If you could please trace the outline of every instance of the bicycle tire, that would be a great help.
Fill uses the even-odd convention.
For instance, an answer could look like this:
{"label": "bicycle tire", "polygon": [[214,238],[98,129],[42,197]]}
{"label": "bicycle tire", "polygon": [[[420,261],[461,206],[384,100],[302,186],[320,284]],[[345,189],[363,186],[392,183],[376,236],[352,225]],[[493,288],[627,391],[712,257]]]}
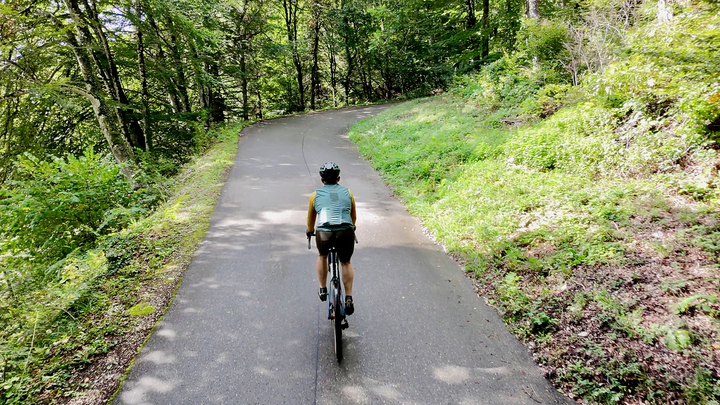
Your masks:
{"label": "bicycle tire", "polygon": [[333,322],[334,330],[334,334],[335,352],[338,362],[340,362],[342,358],[342,315],[341,292],[339,286],[336,286],[335,291],[334,317]]}

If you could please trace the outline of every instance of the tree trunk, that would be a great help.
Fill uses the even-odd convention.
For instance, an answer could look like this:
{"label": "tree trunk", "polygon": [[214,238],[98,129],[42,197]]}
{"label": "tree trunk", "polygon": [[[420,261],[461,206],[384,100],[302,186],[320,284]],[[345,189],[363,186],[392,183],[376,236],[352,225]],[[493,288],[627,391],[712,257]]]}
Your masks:
{"label": "tree trunk", "polygon": [[87,48],[81,45],[78,38],[59,21],[55,20],[54,22],[65,34],[67,40],[70,45],[78,63],[82,75],[85,82],[86,89],[82,90],[73,86],[62,86],[66,90],[81,95],[90,101],[92,107],[100,128],[117,163],[122,166],[122,172],[128,180],[132,180],[134,173],[134,168],[132,164],[133,153],[132,148],[126,138],[114,130],[110,116],[109,108],[100,94],[99,88],[91,60],[87,52]]}
{"label": "tree trunk", "polygon": [[299,55],[294,55],[293,59],[297,74],[297,79],[299,95],[299,111],[303,111],[305,108],[304,89],[303,76],[302,63],[300,59]]}
{"label": "tree trunk", "polygon": [[192,111],[188,93],[188,87],[186,75],[184,69],[184,64],[182,60],[182,56],[179,50],[179,39],[175,31],[175,26],[171,18],[168,15],[167,22],[170,33],[170,49],[174,67],[177,77],[177,89],[180,102],[180,112],[184,113],[188,113]]}
{"label": "tree trunk", "polygon": [[329,58],[330,80],[332,89],[333,99],[333,107],[337,107],[337,64],[335,58],[335,53],[333,45],[329,44],[328,46]]}
{"label": "tree trunk", "polygon": [[465,0],[465,5],[467,10],[466,27],[467,29],[471,29],[476,25],[477,21],[475,13],[475,0]]}
{"label": "tree trunk", "polygon": [[257,90],[258,108],[258,116],[261,121],[263,118],[263,111],[261,93],[259,89]]}
{"label": "tree trunk", "polygon": [[[354,67],[354,60],[352,56],[351,49],[349,42],[349,37],[347,35],[343,38],[346,57],[346,62],[347,66],[346,73],[345,77],[343,81],[345,92],[345,105],[349,105],[349,97],[351,77]],[[343,21],[348,28],[349,26],[349,21],[346,16]]]}
{"label": "tree trunk", "polygon": [[489,12],[490,14],[489,0],[483,0],[483,12],[481,21],[482,33],[481,56],[484,58],[489,55],[489,39],[490,35],[489,24]]}
{"label": "tree trunk", "polygon": [[284,15],[287,31],[288,41],[291,46],[293,63],[296,70],[299,98],[299,110],[303,111],[305,107],[303,76],[303,70],[302,61],[300,57],[297,41],[298,25],[298,13],[299,7],[298,0],[283,0]]}
{"label": "tree trunk", "polygon": [[[11,135],[15,118],[19,112],[18,108],[19,102],[19,98],[5,101],[6,105],[6,110],[3,116],[5,117],[5,121],[2,127],[2,133],[0,133],[0,151],[6,151],[0,154],[0,184],[4,184],[8,178],[12,170],[11,157]],[[6,91],[5,94],[11,93],[10,91]]]}
{"label": "tree trunk", "polygon": [[111,152],[118,163],[122,165],[121,169],[125,177],[130,180],[134,177],[134,172],[133,167],[128,164],[131,160],[133,156],[131,147],[122,136],[118,136],[113,129],[110,123],[108,107],[103,98],[99,95],[88,92],[84,95],[90,101],[97,119],[100,127],[107,141],[111,146]]}
{"label": "tree trunk", "polygon": [[136,27],[137,33],[137,42],[138,64],[139,75],[141,83],[142,109],[142,114],[143,118],[142,123],[142,129],[145,139],[146,150],[150,150],[152,148],[152,144],[149,125],[150,114],[149,103],[149,96],[146,71],[145,54],[143,34],[144,29],[141,25],[143,10],[142,0],[137,0],[136,4],[136,8],[138,23]]}
{"label": "tree trunk", "polygon": [[177,80],[174,76],[169,74],[169,72],[175,73],[175,69],[172,65],[173,63],[168,62],[165,51],[162,46],[162,42],[169,43],[162,35],[156,21],[152,14],[148,14],[147,17],[148,24],[152,27],[155,37],[153,43],[157,55],[156,60],[156,64],[162,66],[162,73],[163,84],[167,92],[167,99],[175,112],[187,112],[180,97],[180,92],[178,88]]}
{"label": "tree trunk", "polygon": [[80,8],[77,0],[63,0],[74,22],[78,36],[77,42],[88,50],[103,80],[106,89],[111,98],[120,104],[115,110],[119,128],[131,146],[145,148],[144,136],[137,120],[127,117],[129,111],[128,106],[129,102],[123,88],[115,62],[98,16],[89,5],[85,4],[86,14]]}
{"label": "tree trunk", "polygon": [[313,24],[313,63],[311,71],[311,110],[316,110],[316,99],[318,95],[319,87],[319,65],[318,58],[321,21],[320,23],[321,9],[317,0],[314,0],[312,5],[313,19],[314,19]]}
{"label": "tree trunk", "polygon": [[[210,111],[210,116],[213,123],[220,123],[225,121],[224,113],[226,108],[225,98],[211,85],[207,85],[206,88],[207,106]],[[209,72],[212,77],[217,78],[219,77],[219,64],[216,62],[220,60],[220,55],[215,55],[214,61],[207,64],[206,71]]]}
{"label": "tree trunk", "polygon": [[671,5],[673,0],[658,0],[657,13],[657,17],[658,21],[662,23],[671,21],[674,17],[673,12]]}
{"label": "tree trunk", "polygon": [[249,103],[248,80],[248,74],[247,70],[246,61],[245,51],[243,50],[240,58],[241,78],[241,83],[243,99],[242,104],[242,114],[243,120],[248,121],[249,119]]}
{"label": "tree trunk", "polygon": [[372,78],[366,63],[365,62],[365,58],[359,56],[358,60],[359,70],[360,73],[364,96],[367,101],[371,101],[373,98]]}
{"label": "tree trunk", "polygon": [[539,7],[539,0],[527,0],[526,6],[527,8],[527,18],[534,19],[538,19],[540,18]]}
{"label": "tree trunk", "polygon": [[[196,85],[196,91],[199,99],[200,109],[209,114],[206,119],[206,124],[210,124],[214,120],[213,113],[213,90],[204,75],[208,70],[208,66],[213,67],[209,64],[202,61],[196,47],[190,39],[188,44],[191,54],[194,59],[193,66]],[[203,72],[203,64],[205,68]]]}

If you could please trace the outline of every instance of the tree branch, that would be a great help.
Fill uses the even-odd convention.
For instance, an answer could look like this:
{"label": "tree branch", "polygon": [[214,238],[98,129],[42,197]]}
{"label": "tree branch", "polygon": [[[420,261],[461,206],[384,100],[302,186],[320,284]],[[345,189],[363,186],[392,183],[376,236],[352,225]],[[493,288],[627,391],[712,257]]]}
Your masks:
{"label": "tree branch", "polygon": [[7,100],[16,99],[30,92],[29,90],[24,90],[17,92],[8,94],[0,98],[0,103],[7,101]]}

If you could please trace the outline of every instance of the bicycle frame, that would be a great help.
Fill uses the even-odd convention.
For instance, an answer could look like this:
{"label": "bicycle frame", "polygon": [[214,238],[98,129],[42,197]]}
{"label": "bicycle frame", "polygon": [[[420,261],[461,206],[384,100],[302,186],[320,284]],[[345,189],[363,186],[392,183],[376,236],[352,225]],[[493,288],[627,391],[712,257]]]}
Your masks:
{"label": "bicycle frame", "polygon": [[[342,269],[339,261],[336,247],[330,247],[327,257],[328,270],[330,273],[330,278],[327,283],[328,297],[328,319],[333,323],[335,351],[338,362],[342,360],[342,330],[349,327],[346,317],[345,310],[345,301],[344,286],[342,282]],[[311,249],[310,237],[314,234],[308,234],[308,249]]]}
{"label": "bicycle frame", "polygon": [[[334,306],[339,304],[342,317],[341,320],[345,318],[344,299],[344,287],[342,281],[342,269],[340,265],[335,247],[331,247],[327,256],[328,270],[330,273],[330,279],[328,283],[328,293],[329,297],[328,302],[328,319],[334,319]],[[341,302],[337,303],[335,301],[334,289],[340,292]]]}

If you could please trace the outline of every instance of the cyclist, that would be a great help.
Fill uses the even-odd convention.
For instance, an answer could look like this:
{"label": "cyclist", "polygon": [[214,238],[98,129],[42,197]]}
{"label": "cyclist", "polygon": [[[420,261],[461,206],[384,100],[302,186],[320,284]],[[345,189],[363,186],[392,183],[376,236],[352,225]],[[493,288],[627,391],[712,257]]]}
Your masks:
{"label": "cyclist", "polygon": [[[352,291],[354,273],[350,260],[354,250],[356,211],[355,201],[352,192],[347,188],[339,185],[340,175],[340,168],[334,162],[327,162],[321,166],[319,173],[324,186],[311,194],[309,202],[307,222],[307,235],[310,236],[316,229],[316,243],[319,255],[317,259],[316,266],[320,288],[318,294],[321,301],[326,301],[328,292],[326,286],[328,270],[327,263],[327,257],[330,247],[334,246],[337,250],[342,270],[342,276],[346,294],[345,311],[347,315],[353,314],[354,310]],[[316,218],[318,223],[316,228]]]}

